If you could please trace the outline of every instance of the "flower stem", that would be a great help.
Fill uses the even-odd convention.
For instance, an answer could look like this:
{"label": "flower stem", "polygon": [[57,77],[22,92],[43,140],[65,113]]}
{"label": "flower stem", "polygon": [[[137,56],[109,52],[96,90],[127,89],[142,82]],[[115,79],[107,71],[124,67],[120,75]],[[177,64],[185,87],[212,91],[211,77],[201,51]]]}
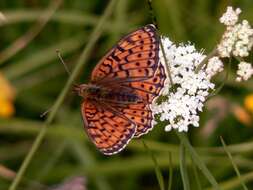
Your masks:
{"label": "flower stem", "polygon": [[166,56],[164,47],[161,40],[161,37],[159,37],[160,44],[162,52],[166,67],[167,72],[171,86],[172,87],[173,86],[173,82],[171,74],[171,70],[170,65],[168,61]]}
{"label": "flower stem", "polygon": [[201,69],[203,66],[207,64],[209,59],[217,55],[218,53],[217,48],[215,48],[210,52],[212,53],[209,53],[197,67],[195,71],[195,73],[198,73]]}
{"label": "flower stem", "polygon": [[171,70],[170,67],[169,63],[166,56],[164,47],[162,43],[161,36],[160,34],[158,25],[157,20],[155,16],[154,11],[152,5],[152,0],[147,0],[150,11],[150,15],[152,19],[153,24],[156,26],[160,45],[162,52],[166,67],[166,69],[170,82],[171,86],[173,86],[173,82],[170,70]]}
{"label": "flower stem", "polygon": [[241,182],[241,184],[244,190],[248,190],[247,185],[246,187],[245,182],[242,178],[239,170],[238,167],[235,162],[233,158],[231,153],[230,153],[224,140],[221,135],[220,138],[220,139],[225,152],[226,152],[229,158],[236,173],[240,182]]}
{"label": "flower stem", "polygon": [[19,185],[20,181],[24,174],[34,155],[37,150],[42,142],[43,139],[47,131],[47,129],[49,125],[53,120],[56,115],[57,112],[64,100],[72,84],[85,64],[86,64],[88,58],[94,46],[102,32],[103,27],[104,29],[106,19],[110,16],[113,11],[114,4],[118,1],[116,0],[111,0],[99,21],[96,27],[90,37],[90,40],[78,60],[77,64],[74,69],[65,86],[61,92],[56,100],[48,117],[35,140],[29,152],[25,158],[14,180],[9,188],[9,190],[16,190],[17,186]]}
{"label": "flower stem", "polygon": [[186,158],[185,147],[181,141],[180,150],[180,171],[183,184],[184,190],[190,190],[190,186],[188,174],[186,162]]}
{"label": "flower stem", "polygon": [[193,160],[196,165],[202,172],[211,184],[215,190],[220,190],[219,186],[217,182],[206,166],[190,143],[187,137],[184,133],[178,132],[176,130],[176,135],[177,135],[181,142],[184,146],[191,156]]}

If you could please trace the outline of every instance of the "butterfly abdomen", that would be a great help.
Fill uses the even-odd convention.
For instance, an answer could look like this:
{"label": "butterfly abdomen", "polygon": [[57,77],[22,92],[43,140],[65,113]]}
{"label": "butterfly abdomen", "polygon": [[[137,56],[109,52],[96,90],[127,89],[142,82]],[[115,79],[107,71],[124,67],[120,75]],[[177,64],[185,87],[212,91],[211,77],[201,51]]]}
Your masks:
{"label": "butterfly abdomen", "polygon": [[132,94],[125,92],[110,92],[109,94],[108,92],[108,97],[106,98],[110,98],[110,99],[118,102],[129,103],[135,103],[139,101],[140,99],[136,94]]}
{"label": "butterfly abdomen", "polygon": [[138,95],[132,93],[126,92],[115,91],[111,89],[108,89],[93,85],[88,85],[86,88],[86,92],[88,95],[89,99],[92,99],[96,101],[106,101],[118,103],[136,103],[141,100],[140,99]]}

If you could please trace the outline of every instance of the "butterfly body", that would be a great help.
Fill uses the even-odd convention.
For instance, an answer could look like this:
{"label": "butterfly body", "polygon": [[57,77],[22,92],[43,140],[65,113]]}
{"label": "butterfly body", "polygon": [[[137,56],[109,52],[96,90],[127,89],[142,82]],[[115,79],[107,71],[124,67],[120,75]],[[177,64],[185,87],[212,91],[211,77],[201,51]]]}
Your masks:
{"label": "butterfly body", "polygon": [[151,104],[160,94],[164,86],[166,78],[166,74],[164,66],[160,63],[159,56],[159,38],[154,25],[147,25],[129,34],[123,38],[101,59],[92,72],[90,83],[77,86],[74,89],[79,96],[83,97],[83,101],[81,105],[81,111],[85,129],[90,139],[103,154],[108,155],[115,154],[123,150],[130,140],[135,137],[139,137],[149,131],[153,128],[154,118],[151,108]]}
{"label": "butterfly body", "polygon": [[83,84],[76,87],[75,90],[77,94],[85,99],[87,99],[91,101],[101,102],[106,101],[113,102],[117,104],[131,104],[136,103],[142,99],[136,94],[132,93],[131,93],[126,90],[120,90],[103,87],[92,84]]}

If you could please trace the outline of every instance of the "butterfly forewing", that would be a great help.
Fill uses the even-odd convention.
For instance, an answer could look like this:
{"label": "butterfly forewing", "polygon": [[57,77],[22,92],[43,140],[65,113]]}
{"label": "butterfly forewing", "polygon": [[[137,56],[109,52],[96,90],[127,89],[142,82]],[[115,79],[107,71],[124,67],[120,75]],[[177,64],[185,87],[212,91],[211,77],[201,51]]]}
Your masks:
{"label": "butterfly forewing", "polygon": [[157,69],[158,64],[159,42],[156,30],[153,25],[148,25],[130,34],[125,37],[113,48],[106,55],[98,64],[94,69],[92,73],[91,81],[98,84],[102,83],[106,79],[111,78],[115,79],[119,78],[122,79],[135,78],[152,77]]}

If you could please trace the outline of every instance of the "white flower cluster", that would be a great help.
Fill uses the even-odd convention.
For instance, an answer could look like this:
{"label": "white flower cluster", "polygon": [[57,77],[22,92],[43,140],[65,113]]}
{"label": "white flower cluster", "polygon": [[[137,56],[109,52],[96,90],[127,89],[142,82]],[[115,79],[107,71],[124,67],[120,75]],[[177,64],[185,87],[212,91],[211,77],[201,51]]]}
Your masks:
{"label": "white flower cluster", "polygon": [[[253,30],[247,20],[243,20],[240,24],[238,21],[241,10],[239,9],[234,10],[232,7],[228,7],[226,13],[220,18],[220,22],[226,26],[226,30],[219,45],[218,44],[217,49],[210,54],[215,56],[206,61],[206,56],[196,50],[194,46],[190,44],[185,44],[175,45],[167,38],[162,38],[161,41],[165,51],[165,56],[168,64],[170,77],[167,77],[160,99],[154,101],[151,107],[154,114],[162,121],[166,124],[165,131],[169,131],[176,128],[179,132],[188,131],[189,126],[199,127],[199,114],[202,110],[206,99],[215,86],[211,81],[212,77],[224,69],[223,63],[220,58],[233,56],[238,57],[247,57],[253,45]],[[251,64],[246,62],[241,62],[238,66],[237,77],[236,81],[248,80],[253,74],[253,68]],[[159,54],[161,63],[167,68],[163,53],[160,50]],[[172,78],[172,82],[171,84],[170,78]]]}
{"label": "white flower cluster", "polygon": [[237,75],[236,81],[241,82],[242,80],[246,80],[245,81],[249,79],[253,74],[253,68],[251,64],[246,62],[240,62],[238,66]]}
{"label": "white flower cluster", "polygon": [[224,67],[223,68],[223,63],[220,59],[219,57],[215,56],[211,58],[208,61],[208,63],[206,69],[207,77],[210,79],[215,75],[218,73],[223,71]]}
{"label": "white flower cluster", "polygon": [[222,39],[220,43],[217,48],[220,56],[223,57],[230,57],[231,54],[235,56],[243,57],[247,57],[253,45],[253,30],[247,20],[244,20],[240,23],[238,23],[238,16],[241,11],[240,10],[240,9],[233,10],[232,7],[228,7],[227,11],[220,19],[221,23],[224,23],[227,27],[225,32],[222,37]]}
{"label": "white flower cluster", "polygon": [[227,6],[227,11],[224,13],[220,19],[220,22],[227,26],[231,26],[236,24],[238,20],[238,17],[241,12],[241,10],[242,9],[238,8],[235,10],[233,10],[233,7],[229,6],[228,8]]}
{"label": "white flower cluster", "polygon": [[[234,11],[232,7],[228,7],[226,12],[224,13],[220,19],[220,22],[226,25],[226,30],[222,37],[222,39],[220,43],[217,47],[218,53],[220,57],[229,57],[233,56],[238,57],[247,57],[253,46],[253,28],[252,28],[247,20],[244,20],[240,23],[238,23],[239,15],[242,11],[238,8]],[[239,63],[237,72],[237,76],[236,81],[248,80],[253,74],[252,73],[252,65],[243,61]]]}
{"label": "white flower cluster", "polygon": [[[193,45],[184,45],[182,44],[178,46],[174,45],[168,38],[162,38],[162,43],[164,47],[165,51],[166,57],[170,66],[170,71],[173,82],[173,86],[170,85],[170,81],[167,79],[162,95],[166,97],[166,101],[160,102],[161,103],[155,102],[152,105],[152,109],[154,113],[160,116],[160,120],[168,122],[168,124],[164,130],[169,131],[172,129],[176,129],[181,132],[182,131],[188,131],[188,127],[191,125],[198,127],[199,125],[199,119],[198,112],[202,110],[204,102],[209,93],[209,90],[214,88],[214,84],[210,82],[208,74],[205,70],[201,70],[197,73],[194,72],[196,68],[205,57],[202,53],[197,52]],[[162,64],[166,65],[163,55],[160,50],[160,59]]]}

